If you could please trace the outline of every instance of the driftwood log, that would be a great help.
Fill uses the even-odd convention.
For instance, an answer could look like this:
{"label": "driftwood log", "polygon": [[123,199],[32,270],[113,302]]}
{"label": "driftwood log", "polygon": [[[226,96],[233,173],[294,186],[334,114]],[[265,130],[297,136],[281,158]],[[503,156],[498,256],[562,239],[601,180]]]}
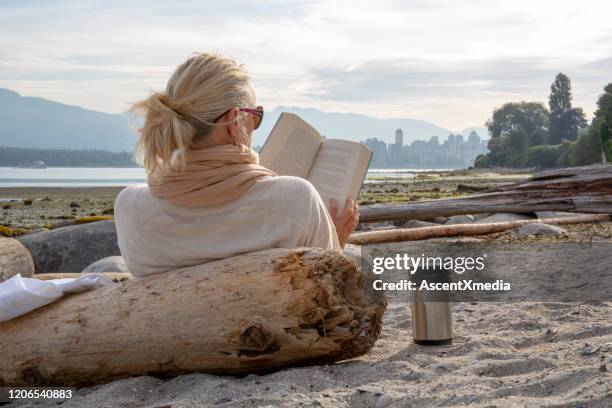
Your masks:
{"label": "driftwood log", "polygon": [[586,213],[612,213],[612,165],[593,165],[589,166],[561,169],[542,172],[525,181],[493,189],[486,190],[481,193],[462,198],[422,201],[392,205],[376,205],[360,207],[360,222],[365,223],[393,220],[412,219],[418,220],[429,219],[439,216],[447,216],[465,214],[506,212],[517,213],[530,213],[536,211],[556,211]]}
{"label": "driftwood log", "polygon": [[140,375],[169,376],[192,372],[235,374],[267,371],[295,365],[329,363],[362,355],[371,349],[380,332],[386,298],[384,292],[373,291],[353,260],[333,251],[310,248],[295,249],[271,249],[139,279],[132,279],[80,294],[68,296],[28,314],[0,324],[0,349],[2,353],[0,369],[0,386],[50,385],[77,386],[106,382],[118,378]]}
{"label": "driftwood log", "polygon": [[24,277],[31,277],[34,273],[34,265],[32,257],[27,249],[18,241],[12,238],[2,237],[4,238],[0,238],[0,282],[8,279],[15,275],[20,274]]}
{"label": "driftwood log", "polygon": [[350,244],[361,245],[389,242],[412,241],[443,237],[460,236],[468,236],[481,235],[499,232],[520,227],[527,224],[538,223],[555,224],[560,225],[606,221],[610,221],[610,215],[606,214],[589,214],[585,215],[578,215],[566,217],[550,218],[543,220],[536,219],[482,224],[467,224],[445,225],[406,229],[395,229],[371,231],[351,234],[348,241]]}

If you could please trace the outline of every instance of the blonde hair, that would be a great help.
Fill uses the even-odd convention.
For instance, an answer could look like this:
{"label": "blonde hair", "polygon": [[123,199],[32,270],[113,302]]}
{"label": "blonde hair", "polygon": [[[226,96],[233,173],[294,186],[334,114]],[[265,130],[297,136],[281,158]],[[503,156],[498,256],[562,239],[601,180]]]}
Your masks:
{"label": "blonde hair", "polygon": [[[184,169],[184,152],[192,147],[194,143],[207,135],[214,126],[226,124],[229,122],[212,123],[213,120],[233,107],[244,107],[254,104],[254,95],[250,83],[250,77],[243,65],[239,65],[232,60],[214,53],[194,53],[185,62],[178,66],[170,78],[164,92],[154,92],[146,99],[133,103],[130,109],[130,113],[140,113],[144,118],[144,125],[138,129],[139,135],[135,153],[135,160],[142,165],[150,176],[161,172],[178,162]],[[242,132],[246,132],[243,115],[237,115],[237,122]]]}

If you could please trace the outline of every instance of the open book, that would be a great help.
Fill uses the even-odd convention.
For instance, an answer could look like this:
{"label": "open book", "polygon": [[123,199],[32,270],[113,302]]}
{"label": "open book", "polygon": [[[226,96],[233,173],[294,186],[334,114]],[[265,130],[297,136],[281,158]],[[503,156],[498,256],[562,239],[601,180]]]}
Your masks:
{"label": "open book", "polygon": [[324,139],[317,130],[295,114],[283,112],[271,132],[260,152],[260,164],[274,171],[280,175],[288,175],[300,177],[309,180],[319,193],[327,206],[329,198],[335,198],[339,206],[339,214],[343,210],[347,197],[357,200],[362,183],[367,171],[372,154],[371,150],[363,144],[346,140],[332,139]]}

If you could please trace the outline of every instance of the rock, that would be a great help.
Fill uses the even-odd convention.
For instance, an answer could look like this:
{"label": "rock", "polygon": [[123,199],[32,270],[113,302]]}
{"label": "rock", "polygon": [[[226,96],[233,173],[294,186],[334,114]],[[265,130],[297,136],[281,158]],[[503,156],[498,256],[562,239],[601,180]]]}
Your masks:
{"label": "rock", "polygon": [[475,222],[482,219],[487,217],[493,214],[489,213],[478,213],[473,215],[474,219],[474,223]]}
{"label": "rock", "polygon": [[4,205],[3,208],[3,209],[7,210],[5,209],[10,209],[11,208],[10,205],[6,204],[8,205]]}
{"label": "rock", "polygon": [[87,266],[82,272],[96,273],[107,272],[118,272],[129,273],[125,262],[121,256],[110,256],[98,260]]}
{"label": "rock", "polygon": [[531,235],[544,235],[561,236],[568,235],[568,231],[566,229],[553,225],[542,223],[531,223],[523,226],[517,230],[516,235],[520,237]]}
{"label": "rock", "polygon": [[52,199],[50,197],[46,196],[40,201],[52,201]]}
{"label": "rock", "polygon": [[491,223],[504,222],[510,222],[515,221],[533,219],[529,215],[513,213],[497,213],[481,219],[475,222],[477,224]]}
{"label": "rock", "polygon": [[114,213],[114,208],[110,207],[112,208],[107,208],[102,211],[102,214],[105,215],[113,215]]}
{"label": "rock", "polygon": [[70,201],[69,207],[76,208],[80,207],[80,204],[74,201],[72,201],[71,203]]}
{"label": "rock", "polygon": [[0,282],[4,281],[19,273],[23,277],[31,277],[34,273],[34,265],[32,257],[26,248],[18,240],[11,238],[0,238]]}
{"label": "rock", "polygon": [[35,273],[71,272],[80,272],[92,263],[100,259],[110,256],[120,255],[114,221],[108,220],[64,227],[45,232],[23,235],[16,238],[30,251],[34,261]]}
{"label": "rock", "polygon": [[591,346],[587,344],[585,344],[585,346],[581,354],[585,356],[592,355],[598,352],[601,348],[601,346]]}
{"label": "rock", "polygon": [[363,251],[361,245],[346,244],[342,252],[345,255],[349,257],[354,260],[359,270],[365,269],[365,270],[369,270],[373,262],[372,256],[367,250]]}
{"label": "rock", "polygon": [[424,227],[439,226],[439,224],[432,222],[425,221],[419,220],[409,220],[404,222],[399,226],[402,228],[419,228]]}
{"label": "rock", "polygon": [[432,222],[438,224],[444,224],[447,220],[448,218],[446,217],[440,216],[429,219],[424,221]]}
{"label": "rock", "polygon": [[445,223],[443,224],[447,225],[466,224],[472,224],[474,220],[474,217],[470,214],[466,214],[464,215],[457,215],[449,217]]}
{"label": "rock", "polygon": [[375,405],[376,408],[383,408],[389,406],[392,402],[393,398],[388,394],[383,394],[378,397],[378,398]]}
{"label": "rock", "polygon": [[63,221],[53,224],[53,229],[63,228],[64,227],[73,225],[75,224],[71,221]]}
{"label": "rock", "polygon": [[23,205],[28,205],[28,206],[32,205],[33,200],[31,199],[24,199],[23,201]]}

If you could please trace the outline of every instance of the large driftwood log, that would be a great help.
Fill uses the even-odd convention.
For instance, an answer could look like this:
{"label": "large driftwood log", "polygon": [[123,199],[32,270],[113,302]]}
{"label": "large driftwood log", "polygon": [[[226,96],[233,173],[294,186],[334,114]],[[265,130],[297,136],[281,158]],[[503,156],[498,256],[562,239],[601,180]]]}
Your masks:
{"label": "large driftwood log", "polygon": [[0,238],[0,282],[6,280],[15,275],[20,274],[24,277],[31,277],[34,273],[34,265],[33,260],[28,250],[18,241],[12,238]]}
{"label": "large driftwood log", "polygon": [[49,385],[79,386],[106,382],[118,378],[137,375],[169,376],[192,372],[235,374],[266,371],[294,365],[328,363],[361,355],[369,351],[380,333],[382,316],[386,306],[386,298],[383,292],[374,291],[352,260],[334,251],[309,248],[296,249],[275,249],[247,254],[211,263],[139,279],[133,279],[80,294],[67,296],[57,302],[10,321],[0,323],[0,349],[2,353],[0,369],[0,386]]}
{"label": "large driftwood log", "polygon": [[557,211],[587,213],[612,213],[612,165],[595,165],[589,166],[561,169],[542,172],[525,181],[485,191],[481,193],[462,198],[413,202],[394,205],[383,205],[361,206],[360,211],[360,219],[361,223],[407,219],[428,219],[436,217],[465,214],[507,212],[518,213],[528,213],[536,211]]}
{"label": "large driftwood log", "polygon": [[527,224],[536,223],[541,223],[562,225],[591,222],[610,221],[610,216],[606,214],[589,214],[566,217],[549,218],[544,221],[535,219],[533,220],[524,220],[483,224],[467,224],[445,225],[407,229],[399,229],[381,230],[350,234],[348,242],[352,244],[361,245],[389,242],[412,241],[443,237],[460,236],[468,236],[481,235],[499,232],[520,227]]}

